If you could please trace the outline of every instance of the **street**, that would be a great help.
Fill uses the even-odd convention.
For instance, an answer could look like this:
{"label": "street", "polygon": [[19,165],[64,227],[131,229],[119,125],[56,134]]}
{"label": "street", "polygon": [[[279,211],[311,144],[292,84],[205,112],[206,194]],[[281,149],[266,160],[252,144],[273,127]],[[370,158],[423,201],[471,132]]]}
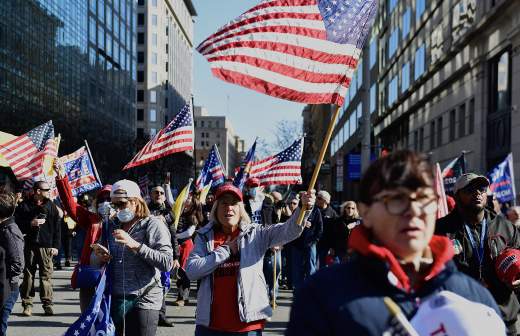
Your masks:
{"label": "street", "polygon": [[[43,310],[40,303],[38,292],[36,295],[32,317],[25,317],[21,315],[22,309],[21,303],[19,299],[13,310],[12,314],[8,321],[8,327],[7,334],[10,336],[53,336],[62,335],[66,330],[68,326],[76,320],[79,315],[79,308],[78,291],[74,291],[70,289],[70,276],[72,272],[72,268],[67,268],[67,270],[59,271],[55,271],[53,275],[54,282],[54,309],[55,315],[49,317],[43,315]],[[184,336],[193,335],[195,327],[194,320],[195,308],[196,304],[195,300],[190,301],[185,307],[180,307],[172,306],[175,298],[171,290],[167,298],[167,314],[175,323],[175,327],[171,328],[159,327],[156,335],[161,336],[169,335]],[[264,335],[283,335],[284,330],[289,317],[290,306],[292,297],[292,292],[282,290],[280,294],[279,306],[275,311],[272,321],[268,322],[264,331]],[[36,279],[36,285],[40,281]]]}

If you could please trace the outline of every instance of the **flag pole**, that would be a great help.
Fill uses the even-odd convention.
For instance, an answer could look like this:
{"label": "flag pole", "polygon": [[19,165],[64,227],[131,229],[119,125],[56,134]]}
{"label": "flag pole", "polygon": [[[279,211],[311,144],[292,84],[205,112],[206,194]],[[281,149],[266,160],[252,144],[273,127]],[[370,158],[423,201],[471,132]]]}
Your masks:
{"label": "flag pole", "polygon": [[[314,169],[312,177],[307,191],[310,193],[313,190],[317,180],[319,172],[325,156],[331,137],[334,126],[338,117],[341,106],[338,105],[330,121],[318,158],[316,165]],[[297,224],[301,224],[304,218],[305,212],[307,210],[305,205],[302,206],[302,211],[300,211],[299,216],[297,220]]]}
{"label": "flag pole", "polygon": [[102,183],[96,167],[95,162],[93,159],[88,143],[86,139],[84,140],[86,148],[92,164],[94,171],[94,173],[99,182],[101,186],[103,185]]}
{"label": "flag pole", "polygon": [[273,256],[274,254],[273,271],[273,291],[272,295],[273,299],[273,304],[272,308],[275,309],[276,309],[277,305],[276,304],[276,294],[275,296],[276,290],[276,285],[277,279],[276,275],[277,259],[277,252],[275,249]]}

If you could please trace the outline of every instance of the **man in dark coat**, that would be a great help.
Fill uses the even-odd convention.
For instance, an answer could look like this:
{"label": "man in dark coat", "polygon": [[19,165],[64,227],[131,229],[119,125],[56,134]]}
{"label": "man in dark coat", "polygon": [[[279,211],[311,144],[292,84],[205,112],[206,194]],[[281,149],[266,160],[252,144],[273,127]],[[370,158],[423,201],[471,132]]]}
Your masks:
{"label": "man in dark coat", "polygon": [[49,199],[50,195],[50,187],[48,183],[40,181],[35,183],[33,188],[34,192],[33,197],[21,203],[17,208],[15,214],[15,220],[21,230],[25,235],[25,261],[24,278],[20,290],[22,301],[24,316],[32,316],[33,299],[35,294],[34,280],[37,267],[39,268],[40,280],[40,297],[43,307],[45,315],[49,316],[54,315],[52,307],[53,303],[52,272],[53,274],[53,257],[57,255],[61,242],[61,237],[60,233],[61,225],[59,212],[55,204]]}
{"label": "man in dark coat", "polygon": [[447,236],[453,243],[456,255],[454,260],[459,270],[477,280],[487,287],[498,304],[507,327],[509,335],[516,335],[516,322],[520,307],[518,300],[513,289],[520,285],[520,280],[515,283],[506,283],[499,279],[495,271],[495,260],[506,247],[520,248],[520,230],[501,215],[496,213],[487,207],[487,198],[489,190],[489,182],[487,178],[470,172],[461,176],[456,182],[455,189],[456,208],[448,215],[438,220],[436,226],[436,234]]}

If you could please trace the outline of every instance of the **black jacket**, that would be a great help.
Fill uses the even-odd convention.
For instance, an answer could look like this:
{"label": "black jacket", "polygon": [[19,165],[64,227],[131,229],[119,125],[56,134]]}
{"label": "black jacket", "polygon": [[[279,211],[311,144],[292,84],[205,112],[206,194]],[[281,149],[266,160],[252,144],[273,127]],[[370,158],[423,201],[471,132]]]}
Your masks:
{"label": "black jacket", "polygon": [[299,238],[298,238],[291,243],[291,246],[302,249],[310,246],[313,244],[317,243],[320,239],[322,235],[323,231],[323,224],[321,215],[320,210],[315,206],[307,220],[311,223],[311,227],[305,228]]}
{"label": "black jacket", "polygon": [[[26,246],[31,246],[47,248],[54,248],[59,249],[61,244],[61,235],[60,237],[61,227],[60,218],[57,207],[52,201],[48,200],[41,205],[36,205],[33,200],[28,200],[21,203],[17,208],[15,214],[15,220],[25,237],[25,242]],[[32,227],[30,223],[33,219],[37,218],[41,214],[45,214],[46,218],[45,223],[39,227]]]}
{"label": "black jacket", "polygon": [[321,250],[328,250],[329,248],[333,248],[334,238],[334,227],[336,219],[338,216],[336,212],[332,207],[328,206],[327,208],[323,209],[319,209],[321,214],[323,225],[323,231],[322,236],[318,244],[318,248]]}
{"label": "black jacket", "polygon": [[[486,242],[484,246],[484,257],[482,274],[485,284],[495,299],[501,310],[503,317],[506,322],[515,321],[520,310],[520,306],[517,298],[513,291],[506,284],[499,280],[495,272],[495,261],[500,252],[507,247],[520,248],[520,230],[501,215],[497,215],[492,211],[485,209],[485,217],[487,221],[487,231]],[[475,279],[479,279],[479,264],[476,256],[474,257],[473,249],[464,227],[464,221],[456,209],[436,222],[436,234],[447,236],[453,243],[456,239],[462,247],[462,251],[453,258],[459,270]],[[478,226],[478,236],[480,236],[480,226]],[[473,236],[478,238],[474,232]]]}
{"label": "black jacket", "polygon": [[353,218],[337,217],[333,225],[333,231],[332,242],[331,247],[335,250],[336,254],[344,255],[348,249],[348,239],[352,230],[348,228],[349,224],[355,223],[359,223],[361,219]]}
{"label": "black jacket", "polygon": [[170,206],[167,203],[159,204],[152,201],[148,203],[148,207],[152,215],[161,217],[167,226],[170,232],[173,252],[173,259],[178,261],[180,252],[179,251],[179,244],[178,240],[176,236],[176,231],[173,226],[174,218],[171,212],[172,210]]}
{"label": "black jacket", "polygon": [[24,249],[24,240],[23,235],[15,221],[13,216],[0,225],[0,246],[5,249],[6,255],[5,261],[6,265],[6,276],[9,283],[14,283],[18,284],[22,278],[25,265],[23,247]]}

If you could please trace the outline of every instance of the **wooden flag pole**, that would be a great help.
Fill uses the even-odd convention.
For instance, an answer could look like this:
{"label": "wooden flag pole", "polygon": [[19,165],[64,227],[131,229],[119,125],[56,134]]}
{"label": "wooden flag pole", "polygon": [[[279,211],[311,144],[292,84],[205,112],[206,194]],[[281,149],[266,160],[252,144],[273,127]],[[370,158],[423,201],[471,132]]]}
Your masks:
{"label": "wooden flag pole", "polygon": [[[337,107],[331,119],[322,145],[321,150],[318,157],[318,160],[314,169],[312,177],[307,190],[309,193],[313,190],[317,180],[319,172],[325,156],[331,137],[336,121],[338,117],[341,106],[337,106]],[[304,218],[305,212],[307,210],[304,205],[301,212],[300,210],[299,216],[297,220],[297,224],[301,225]]]}

